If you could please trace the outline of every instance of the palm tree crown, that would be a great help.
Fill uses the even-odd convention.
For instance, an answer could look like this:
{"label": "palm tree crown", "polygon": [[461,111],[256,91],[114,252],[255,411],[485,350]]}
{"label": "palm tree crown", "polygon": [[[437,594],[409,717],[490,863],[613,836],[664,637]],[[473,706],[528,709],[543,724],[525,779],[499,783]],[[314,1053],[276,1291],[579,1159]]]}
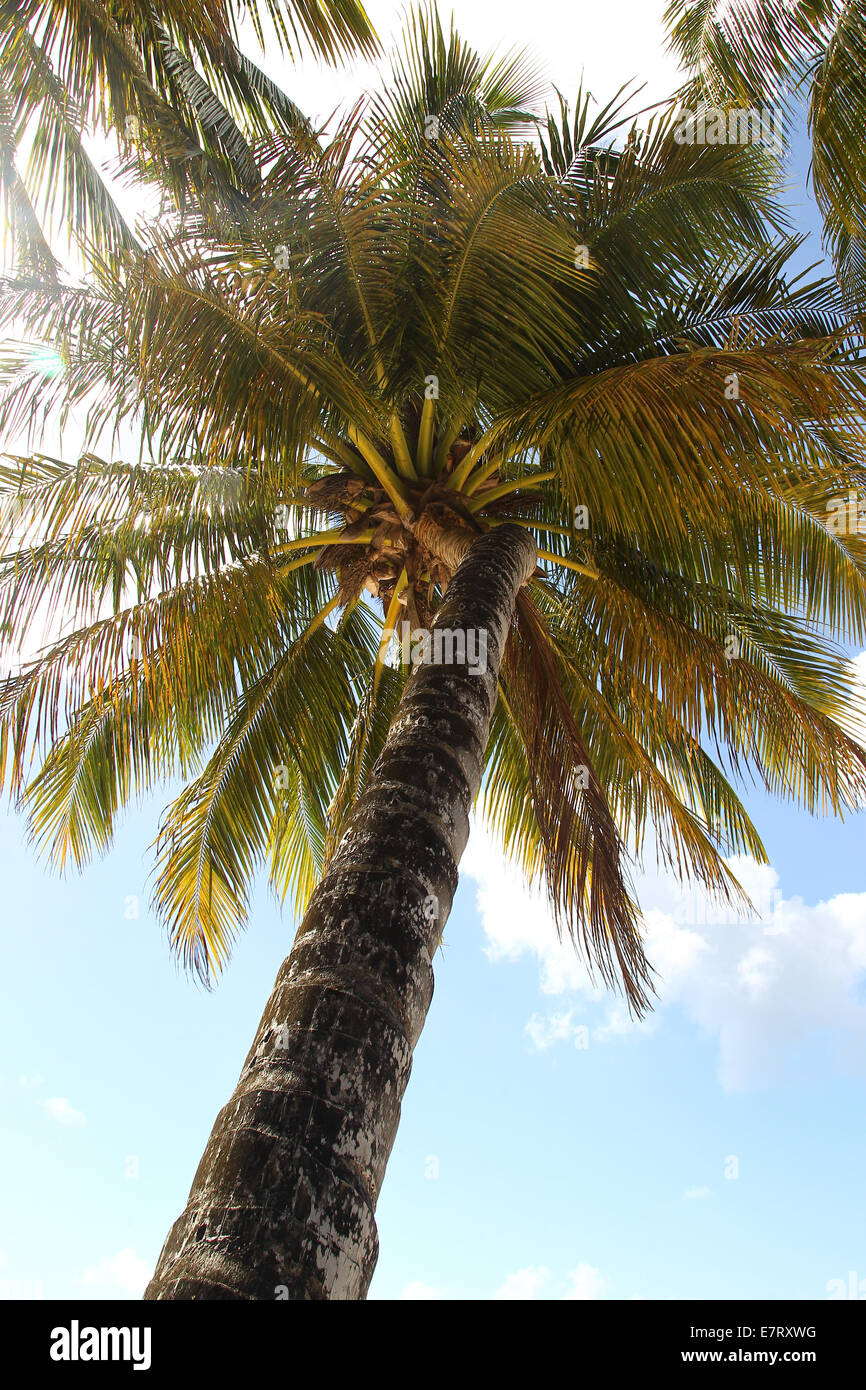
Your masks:
{"label": "palm tree crown", "polygon": [[621,95],[593,119],[587,97],[532,126],[538,79],[519,56],[484,62],[431,14],[416,13],[388,89],[319,134],[301,119],[275,124],[252,149],[256,172],[242,200],[207,201],[151,228],[146,244],[97,257],[87,286],[23,275],[3,283],[3,313],[61,354],[61,374],[22,350],[9,379],[1,420],[17,427],[41,412],[87,402],[94,434],[117,421],[142,421],[141,461],[11,459],[1,472],[8,517],[0,578],[0,617],[6,637],[36,628],[47,600],[75,614],[74,628],[6,681],[0,702],[3,772],[27,804],[34,835],[60,865],[108,846],[118,811],[128,798],[179,771],[188,782],[160,827],[156,899],[177,949],[206,977],[225,962],[261,863],[278,893],[306,903],[393,721],[408,668],[392,636],[427,629],[469,541],[508,522],[531,531],[539,568],[521,594],[501,673],[481,800],[488,822],[530,876],[544,878],[561,927],[576,936],[605,981],[621,981],[639,1010],[651,985],[624,860],[653,834],[665,863],[723,894],[739,895],[722,854],[765,851],[732,783],[742,773],[812,809],[845,810],[862,796],[866,755],[852,734],[853,678],[833,639],[866,632],[863,537],[829,524],[833,499],[863,484],[863,372],[834,286],[785,274],[795,246],[772,196],[774,167],[758,148],[677,144],[669,117],[630,127]]}

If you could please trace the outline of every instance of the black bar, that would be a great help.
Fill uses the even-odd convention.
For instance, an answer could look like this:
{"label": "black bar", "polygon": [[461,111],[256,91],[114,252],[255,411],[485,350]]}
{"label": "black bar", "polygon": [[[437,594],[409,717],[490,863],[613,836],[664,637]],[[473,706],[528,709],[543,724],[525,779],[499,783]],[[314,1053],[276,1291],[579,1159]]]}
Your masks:
{"label": "black bar", "polygon": [[[37,1371],[52,1382],[129,1375],[136,1381],[191,1371],[217,1373],[221,1380],[238,1364],[255,1373],[273,1370],[295,1382],[308,1379],[319,1363],[324,1374],[359,1357],[356,1380],[366,1386],[376,1361],[392,1375],[405,1357],[407,1334],[417,1349],[400,1379],[421,1355],[426,1382],[438,1358],[448,1374],[508,1356],[528,1354],[540,1376],[546,1363],[571,1365],[576,1379],[603,1367],[606,1375],[633,1370],[700,1374],[708,1367],[735,1373],[804,1367],[823,1376],[862,1364],[866,1322],[864,1301],[668,1301],[530,1302],[519,1311],[508,1302],[386,1303],[297,1306],[286,1302],[211,1304],[80,1301],[6,1302],[0,1305],[0,1336],[21,1372]],[[362,1335],[342,1342],[333,1336],[348,1319]],[[557,1335],[558,1341],[526,1342],[536,1328],[546,1336]]]}

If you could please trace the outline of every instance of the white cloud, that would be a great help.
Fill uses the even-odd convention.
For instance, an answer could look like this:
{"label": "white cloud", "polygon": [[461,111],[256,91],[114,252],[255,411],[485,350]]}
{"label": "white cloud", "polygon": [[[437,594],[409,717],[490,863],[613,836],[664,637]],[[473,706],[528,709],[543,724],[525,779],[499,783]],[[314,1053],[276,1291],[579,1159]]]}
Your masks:
{"label": "white cloud", "polygon": [[529,1266],[510,1274],[492,1296],[493,1300],[533,1301],[543,1296],[547,1299],[560,1301],[593,1300],[600,1298],[609,1287],[609,1281],[599,1269],[585,1263],[580,1263],[567,1274],[564,1286],[561,1280],[557,1280],[550,1292],[542,1293],[550,1288],[552,1276],[550,1270],[544,1266]]}
{"label": "white cloud", "polygon": [[504,862],[496,846],[480,827],[475,824],[460,868],[478,881],[477,902],[487,938],[486,952],[492,961],[516,960],[529,950],[539,958],[542,991],[549,994],[560,994],[570,989],[595,994],[585,969],[570,943],[558,941],[545,898],[540,890],[527,887],[519,871],[512,865]]}
{"label": "white cloud", "polygon": [[398,1296],[399,1300],[424,1301],[439,1301],[445,1299],[448,1295],[443,1291],[420,1281],[414,1281],[409,1283],[403,1288]]}
{"label": "white cloud", "polygon": [[658,1025],[658,1016],[653,1013],[641,1020],[635,1020],[629,1013],[627,1005],[621,1000],[608,998],[604,1023],[592,1029],[591,1038],[593,1042],[603,1044],[628,1034],[649,1034],[654,1032]]}
{"label": "white cloud", "polygon": [[683,1200],[704,1200],[710,1197],[712,1194],[711,1188],[698,1186],[686,1189],[683,1193]]}
{"label": "white cloud", "polygon": [[609,1282],[599,1269],[584,1263],[580,1263],[568,1275],[569,1282],[568,1289],[562,1297],[566,1300],[581,1300],[586,1301],[599,1299],[609,1286]]}
{"label": "white cloud", "polygon": [[509,1275],[503,1284],[492,1296],[494,1300],[511,1300],[524,1301],[537,1299],[541,1291],[547,1284],[551,1276],[548,1268],[531,1266]]}
{"label": "white cloud", "polygon": [[542,1051],[548,1049],[558,1042],[582,1036],[577,1030],[583,1025],[573,1025],[571,1020],[575,1011],[571,1009],[564,1012],[551,1014],[546,1017],[536,1013],[532,1016],[524,1029],[536,1050]]}
{"label": "white cloud", "polygon": [[86,1117],[81,1111],[74,1109],[66,1098],[60,1097],[50,1097],[43,1102],[43,1108],[48,1116],[60,1124],[71,1127],[80,1127],[86,1124]]}
{"label": "white cloud", "polygon": [[137,1297],[142,1295],[151,1275],[151,1266],[139,1257],[133,1247],[126,1247],[113,1256],[104,1257],[97,1265],[86,1269],[80,1281],[82,1285],[118,1290]]}
{"label": "white cloud", "polygon": [[23,1089],[36,1089],[43,1084],[43,1079],[39,1073],[23,1074],[18,1077],[18,1086]]}
{"label": "white cloud", "polygon": [[643,910],[647,955],[658,972],[656,1012],[640,1025],[631,1020],[621,1001],[594,985],[571,942],[560,942],[541,892],[528,889],[517,870],[506,864],[491,838],[476,825],[462,866],[477,881],[477,902],[485,932],[487,956],[494,962],[536,958],[542,994],[570,997],[567,1006],[530,1018],[526,1031],[534,1046],[542,1050],[575,1037],[574,1013],[591,1010],[591,1043],[607,1043],[619,1036],[652,1032],[666,1011],[677,1007],[704,1035],[717,1040],[719,1078],[725,1090],[738,1091],[772,1083],[783,1071],[796,1046],[821,1034],[830,1041],[840,1064],[862,1069],[866,1058],[866,1005],[862,997],[866,976],[866,893],[847,893],[813,905],[782,897],[777,872],[744,856],[728,861],[761,915],[737,919],[698,891],[683,892],[672,878],[646,873],[635,884]]}

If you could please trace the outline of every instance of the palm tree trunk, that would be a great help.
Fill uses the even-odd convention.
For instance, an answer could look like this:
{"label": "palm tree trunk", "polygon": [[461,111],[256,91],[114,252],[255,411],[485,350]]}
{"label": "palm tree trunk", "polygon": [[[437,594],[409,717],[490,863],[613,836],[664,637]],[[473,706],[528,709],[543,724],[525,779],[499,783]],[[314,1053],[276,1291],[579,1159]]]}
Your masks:
{"label": "palm tree trunk", "polygon": [[412,675],[378,763],[302,921],[291,953],[280,970],[233,1096],[220,1112],[194,1179],[186,1208],[170,1232],[144,1298],[229,1300],[364,1299],[379,1254],[374,1210],[399,1120],[401,1101],[433,990],[432,962],[457,886],[457,866],[468,836],[469,812],[480,782],[498,672],[518,592],[535,568],[535,546],[528,533],[512,525],[474,539],[459,532],[464,551],[433,630],[487,632],[487,670],[479,675],[470,660],[423,665]]}

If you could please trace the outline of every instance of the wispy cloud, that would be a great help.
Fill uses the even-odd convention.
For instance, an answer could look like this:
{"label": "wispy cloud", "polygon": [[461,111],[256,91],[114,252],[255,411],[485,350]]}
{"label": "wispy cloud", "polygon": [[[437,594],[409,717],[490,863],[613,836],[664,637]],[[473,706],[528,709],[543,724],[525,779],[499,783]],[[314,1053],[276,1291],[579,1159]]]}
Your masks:
{"label": "wispy cloud", "polygon": [[412,1281],[403,1288],[398,1296],[400,1300],[419,1301],[439,1301],[448,1298],[447,1292],[420,1281]]}
{"label": "wispy cloud", "polygon": [[548,1284],[551,1277],[550,1270],[544,1267],[529,1266],[509,1275],[492,1297],[496,1300],[513,1300],[524,1301],[537,1299],[542,1289]]}
{"label": "wispy cloud", "polygon": [[561,1278],[554,1279],[550,1270],[544,1266],[527,1266],[509,1275],[492,1296],[494,1300],[533,1301],[542,1298],[559,1301],[597,1300],[610,1288],[610,1282],[599,1269],[586,1263],[580,1263],[565,1276],[565,1281]]}
{"label": "wispy cloud", "polygon": [[630,1019],[620,1000],[596,988],[572,943],[559,940],[543,895],[526,887],[517,869],[505,863],[496,844],[476,824],[463,866],[477,882],[477,902],[487,939],[486,952],[493,963],[535,956],[540,968],[541,993],[565,998],[554,1012],[532,1015],[525,1029],[534,1047],[542,1051],[563,1043],[586,1046],[586,1033],[592,1046],[651,1031],[676,1007],[705,1035],[717,1040],[719,1080],[726,1091],[742,1091],[773,1083],[786,1069],[797,1048],[811,1036],[823,1035],[834,1045],[840,1065],[863,1071],[866,1050],[866,893],[845,893],[813,905],[782,895],[775,870],[742,856],[727,861],[759,911],[750,918],[734,920],[698,890],[685,894],[670,876],[643,874],[635,882],[642,909],[648,957],[657,971],[658,1000],[653,1016],[639,1025]]}
{"label": "wispy cloud", "polygon": [[[546,1016],[537,1013],[532,1016],[526,1026],[525,1031],[536,1050],[543,1051],[562,1041],[566,1041],[573,1038],[577,1041],[583,1035],[580,1030],[582,1025],[574,1025],[572,1021],[574,1013],[573,1008],[564,1012],[556,1013]],[[587,1033],[585,1027],[582,1032]]]}
{"label": "wispy cloud", "polygon": [[48,1116],[59,1124],[70,1127],[82,1127],[87,1123],[84,1113],[74,1108],[65,1097],[50,1097],[43,1102],[43,1109]]}
{"label": "wispy cloud", "polygon": [[96,1265],[86,1269],[80,1280],[81,1285],[125,1292],[138,1298],[142,1295],[151,1275],[151,1266],[138,1256],[134,1248],[128,1246],[112,1256],[106,1256]]}
{"label": "wispy cloud", "polygon": [[598,1300],[609,1287],[609,1280],[603,1275],[599,1269],[584,1263],[580,1263],[568,1275],[569,1284],[566,1293],[562,1296],[566,1300]]}

